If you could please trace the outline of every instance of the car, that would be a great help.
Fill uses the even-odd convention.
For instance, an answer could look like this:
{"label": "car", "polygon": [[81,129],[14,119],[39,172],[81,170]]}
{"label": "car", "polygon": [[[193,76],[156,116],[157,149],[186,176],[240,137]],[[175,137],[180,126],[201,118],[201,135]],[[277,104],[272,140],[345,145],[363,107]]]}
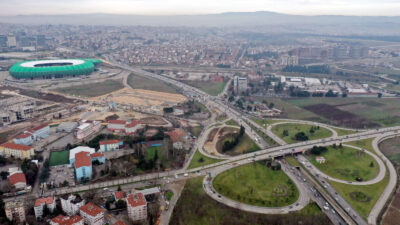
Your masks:
{"label": "car", "polygon": [[300,205],[298,204],[300,203],[296,203],[296,206]]}
{"label": "car", "polygon": [[326,210],[329,210],[329,207],[327,206],[322,207]]}
{"label": "car", "polygon": [[334,209],[332,209],[332,213],[335,214],[336,213]]}
{"label": "car", "polygon": [[218,198],[221,198],[221,195],[218,195]]}

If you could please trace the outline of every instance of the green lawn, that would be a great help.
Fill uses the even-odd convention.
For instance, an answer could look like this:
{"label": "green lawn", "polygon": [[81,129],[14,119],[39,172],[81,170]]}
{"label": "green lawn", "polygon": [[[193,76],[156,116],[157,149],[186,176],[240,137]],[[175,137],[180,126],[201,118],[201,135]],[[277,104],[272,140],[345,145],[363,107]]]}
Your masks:
{"label": "green lawn", "polygon": [[[381,181],[375,184],[369,185],[355,185],[338,183],[330,181],[329,182],[346,201],[365,219],[367,218],[371,210],[380,196],[384,190],[389,181],[389,177],[390,177],[388,173],[386,173],[385,178]],[[351,196],[352,192],[354,194],[356,192],[361,192],[367,197],[363,199],[352,198]]]}
{"label": "green lawn", "polygon": [[375,154],[376,154],[373,148],[372,143],[373,139],[376,139],[374,138],[368,138],[370,139],[366,139],[350,142],[345,143],[345,144],[355,146],[369,151]]}
{"label": "green lawn", "polygon": [[172,191],[168,191],[165,195],[168,201],[170,201],[172,198],[174,194]]}
{"label": "green lawn", "polygon": [[[230,155],[232,156],[247,153],[256,151],[260,150],[259,146],[246,134],[244,134],[240,139],[238,144],[232,149],[223,153],[224,154]],[[219,140],[217,144],[217,148],[219,152],[221,152],[222,146],[225,141],[233,141],[234,137],[233,135],[227,135],[223,140]]]}
{"label": "green lawn", "polygon": [[293,166],[294,167],[298,167],[302,166],[300,164],[294,157],[290,156],[289,157],[285,157],[285,159],[289,165]]}
{"label": "green lawn", "polygon": [[252,118],[252,120],[264,128],[266,128],[270,125],[276,123],[284,121],[282,120],[275,120],[260,118]]}
{"label": "green lawn", "polygon": [[69,164],[69,152],[68,150],[64,150],[64,151],[51,152],[50,157],[50,166],[54,166],[58,165]]}
{"label": "green lawn", "polygon": [[348,135],[356,133],[358,132],[351,130],[343,129],[332,127],[332,129],[336,131],[339,137],[340,136]]}
{"label": "green lawn", "polygon": [[[365,181],[370,180],[376,177],[379,172],[379,167],[376,161],[369,155],[353,148],[345,147],[345,145],[342,149],[338,147],[336,149],[332,147],[328,147],[327,151],[322,153],[321,156],[325,157],[327,163],[321,164],[315,161],[316,156],[311,156],[311,161],[313,165],[314,165],[323,172],[332,177],[348,181],[355,181],[357,177],[361,177]],[[371,162],[374,164],[370,167]]]}
{"label": "green lawn", "polygon": [[159,146],[152,146],[154,147],[150,147],[146,149],[146,160],[150,160],[154,158],[156,151],[158,155],[158,159],[159,158],[161,157],[160,150],[161,152],[161,147]]}
{"label": "green lawn", "polygon": [[[295,135],[300,132],[304,132],[309,139],[309,140],[313,140],[325,138],[329,137],[333,134],[330,131],[326,129],[321,127],[317,128],[313,134],[310,133],[310,130],[313,126],[305,124],[296,124],[288,123],[286,124],[279,124],[275,126],[272,127],[272,132],[279,136],[282,139],[287,143],[289,144],[298,142],[300,142],[294,139]],[[288,136],[284,136],[283,134],[284,130],[288,130]]]}
{"label": "green lawn", "polygon": [[106,80],[106,81],[87,84],[78,85],[70,87],[60,88],[54,89],[54,91],[69,95],[75,96],[88,97],[94,97],[104,95],[118,90],[124,88],[123,84],[119,81],[113,80]]}
{"label": "green lawn", "polygon": [[195,152],[191,162],[190,163],[188,167],[188,169],[191,169],[201,167],[210,164],[216,163],[222,161],[222,160],[211,158],[208,157],[202,154],[197,150]]}
{"label": "green lawn", "polygon": [[299,198],[299,193],[296,186],[284,172],[280,170],[278,171],[274,171],[264,165],[260,162],[248,164],[231,169],[220,174],[215,178],[213,183],[215,190],[221,194],[231,199],[244,203],[252,205],[270,207],[279,207],[289,205],[295,202]]}
{"label": "green lawn", "polygon": [[154,91],[164,92],[176,94],[179,94],[178,88],[174,86],[165,83],[160,80],[147,77],[130,74],[127,81],[128,85],[130,86],[134,89],[142,89]]}
{"label": "green lawn", "polygon": [[226,125],[237,126],[241,126],[238,124],[239,123],[232,119],[230,120],[225,122]]}
{"label": "green lawn", "polygon": [[232,208],[222,204],[210,198],[204,191],[202,185],[203,177],[200,177],[187,180],[186,184],[178,201],[174,208],[169,224],[172,225],[220,225],[224,224],[228,225],[242,225],[246,224],[257,225],[274,224],[278,225],[283,224],[298,224],[298,221],[302,221],[302,224],[313,225],[318,225],[322,224],[327,225],[332,225],[330,221],[315,203],[310,204],[300,211],[287,214],[277,215],[270,215],[251,213]]}
{"label": "green lawn", "polygon": [[222,92],[227,82],[222,82],[204,81],[195,81],[185,80],[184,83],[197,88],[211,95],[216,96]]}

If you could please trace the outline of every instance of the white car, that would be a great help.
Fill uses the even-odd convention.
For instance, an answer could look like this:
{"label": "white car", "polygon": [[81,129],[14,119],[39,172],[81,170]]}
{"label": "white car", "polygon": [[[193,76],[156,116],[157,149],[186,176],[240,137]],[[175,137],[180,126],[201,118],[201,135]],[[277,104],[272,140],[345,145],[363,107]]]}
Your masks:
{"label": "white car", "polygon": [[188,177],[188,173],[186,173],[185,172],[184,177]]}

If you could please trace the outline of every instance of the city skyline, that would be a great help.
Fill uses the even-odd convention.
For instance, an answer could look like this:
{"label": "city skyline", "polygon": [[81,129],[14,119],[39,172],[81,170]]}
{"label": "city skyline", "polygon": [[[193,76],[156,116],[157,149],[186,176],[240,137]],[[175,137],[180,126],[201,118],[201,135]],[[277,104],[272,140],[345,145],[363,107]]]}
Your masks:
{"label": "city skyline", "polygon": [[121,0],[113,1],[101,0],[97,1],[91,0],[76,1],[78,0],[66,1],[59,0],[57,1],[41,0],[35,1],[31,0],[25,1],[20,0],[10,1],[1,0],[0,6],[3,10],[0,12],[0,16],[29,15],[39,14],[44,15],[77,14],[90,14],[97,13],[120,14],[143,15],[191,15],[212,14],[228,12],[241,12],[270,11],[280,13],[300,15],[346,15],[369,16],[400,16],[400,2],[393,0],[386,0],[382,1],[374,0],[352,0],[348,1],[336,0],[323,1],[319,0],[286,0],[282,1],[268,0],[265,1],[257,0],[244,1],[240,0],[227,1],[229,0],[215,1],[206,0],[202,1],[162,0],[151,0],[147,1],[139,0]]}

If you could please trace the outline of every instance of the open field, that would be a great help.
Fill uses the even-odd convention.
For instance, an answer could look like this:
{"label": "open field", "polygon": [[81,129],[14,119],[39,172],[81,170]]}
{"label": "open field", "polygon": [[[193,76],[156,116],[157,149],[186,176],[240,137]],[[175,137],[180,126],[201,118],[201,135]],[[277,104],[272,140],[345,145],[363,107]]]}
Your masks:
{"label": "open field", "polygon": [[164,103],[182,103],[186,101],[186,97],[182,95],[178,94],[174,94],[163,92],[154,91],[139,89],[135,89],[133,90],[128,88],[124,88],[117,91],[104,95],[98,97],[94,97],[89,100],[101,102],[104,101],[112,101],[116,103],[116,104],[127,105],[142,106],[147,107],[156,106],[160,105]]}
{"label": "open field", "polygon": [[264,128],[266,128],[270,125],[275,124],[273,123],[283,122],[283,120],[275,120],[260,118],[252,118],[253,121],[256,122],[256,123]]}
{"label": "open field", "polygon": [[357,132],[353,130],[341,129],[333,127],[331,128],[336,131],[339,137],[340,136],[348,135],[353,134]]}
{"label": "open field", "polygon": [[118,81],[114,80],[105,80],[107,81],[93,83],[89,84],[78,85],[69,87],[58,88],[54,89],[54,91],[65,94],[73,96],[88,97],[94,97],[104,95],[115,91],[123,88],[124,87],[122,83]]}
{"label": "open field", "polygon": [[209,197],[204,191],[202,187],[203,176],[197,178],[189,179],[186,184],[171,216],[170,225],[243,225],[247,224],[256,225],[275,224],[273,225],[294,224],[298,224],[300,220],[305,225],[321,225],[319,224],[329,225],[333,224],[329,220],[315,203],[310,204],[300,211],[283,215],[267,215],[251,213],[232,208],[217,202]]}
{"label": "open field", "polygon": [[222,160],[211,158],[208,157],[202,154],[197,150],[195,152],[191,162],[190,163],[188,167],[188,169],[191,169],[204,166],[210,164],[216,163],[222,161]]}
{"label": "open field", "polygon": [[329,182],[346,201],[365,219],[367,218],[371,210],[380,196],[384,190],[389,181],[390,176],[386,172],[385,178],[379,182],[371,185],[360,185],[354,186],[356,185],[337,183],[329,180]]}
{"label": "open field", "polygon": [[372,146],[372,142],[374,138],[370,138],[368,139],[360,140],[346,143],[346,144],[358,147],[369,151],[375,154],[376,154]]}
{"label": "open field", "polygon": [[216,96],[222,92],[227,82],[223,82],[207,81],[197,81],[199,80],[193,81],[189,80],[185,80],[181,82],[183,82],[189,85],[197,88],[211,95]]}
{"label": "open field", "polygon": [[[400,99],[392,98],[298,98],[285,100],[285,101],[290,104],[306,111],[312,113],[334,125],[355,128],[360,128],[381,127],[399,125],[400,123]],[[289,109],[287,117],[291,118],[294,117],[299,117],[299,115],[294,115]],[[319,122],[318,120],[312,119],[311,120]]]}
{"label": "open field", "polygon": [[234,137],[233,131],[237,133],[239,129],[232,128],[226,129],[228,128],[223,128],[224,131],[222,132],[216,145],[216,147],[217,151],[223,154],[232,155],[237,155],[256,151],[260,150],[260,149],[256,143],[246,134],[245,134],[239,139],[239,143],[236,146],[230,150],[223,153],[222,151],[222,147],[225,141],[233,141]]}
{"label": "open field", "polygon": [[[297,124],[288,123],[284,124],[279,124],[272,127],[272,132],[277,135],[287,143],[289,144],[299,142],[301,142],[295,139],[295,135],[300,132],[304,132],[305,134],[309,139],[309,140],[313,140],[325,138],[329,137],[333,134],[328,130],[326,129],[321,127],[317,127],[306,124]],[[283,135],[285,130],[289,133],[288,134],[287,136]],[[310,133],[312,127],[314,131],[314,133]]]}
{"label": "open field", "polygon": [[[362,178],[363,182],[364,181],[370,180],[376,177],[379,172],[379,167],[376,161],[369,155],[353,148],[345,147],[339,148],[328,147],[327,151],[322,153],[321,156],[325,157],[326,161],[324,164],[320,164],[315,160],[316,156],[311,156],[311,163],[323,172],[332,177],[344,180],[350,181],[354,181],[358,178]],[[373,163],[371,168],[371,162]]]}
{"label": "open field", "polygon": [[179,93],[178,89],[159,80],[141,76],[130,74],[127,81],[128,85],[132,87],[134,89],[141,89],[154,91],[171,93],[174,94],[179,94]]}
{"label": "open field", "polygon": [[379,144],[379,147],[382,152],[394,165],[398,165],[400,162],[400,137],[393,137],[395,138],[388,139],[384,141]]}
{"label": "open field", "polygon": [[296,186],[282,170],[275,171],[267,167],[260,162],[257,162],[233,168],[220,174],[214,179],[213,184],[216,191],[228,198],[244,203],[252,205],[268,207],[277,207],[286,206],[294,203],[299,198],[299,193]]}
{"label": "open field", "polygon": [[65,151],[51,152],[50,157],[50,166],[53,166],[67,164],[69,163],[69,151],[67,150],[63,150]]}
{"label": "open field", "polygon": [[241,126],[238,124],[239,123],[234,120],[232,119],[225,122],[226,125],[235,126]]}

